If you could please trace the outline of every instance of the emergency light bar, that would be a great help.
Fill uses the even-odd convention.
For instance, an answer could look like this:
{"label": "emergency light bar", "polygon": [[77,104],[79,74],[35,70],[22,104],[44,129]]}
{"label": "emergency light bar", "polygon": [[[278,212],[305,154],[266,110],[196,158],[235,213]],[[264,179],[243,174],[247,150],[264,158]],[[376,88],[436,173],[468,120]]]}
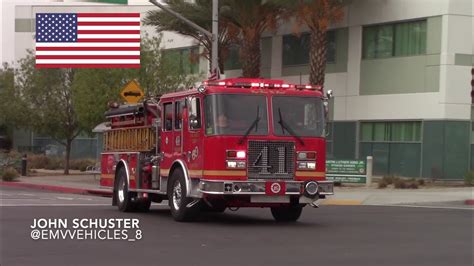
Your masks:
{"label": "emergency light bar", "polygon": [[321,86],[309,85],[300,85],[277,83],[254,82],[244,82],[238,81],[234,82],[230,81],[204,81],[204,85],[207,86],[222,86],[236,88],[270,88],[268,89],[275,88],[292,88],[300,90],[306,89],[309,90],[321,90],[322,88]]}

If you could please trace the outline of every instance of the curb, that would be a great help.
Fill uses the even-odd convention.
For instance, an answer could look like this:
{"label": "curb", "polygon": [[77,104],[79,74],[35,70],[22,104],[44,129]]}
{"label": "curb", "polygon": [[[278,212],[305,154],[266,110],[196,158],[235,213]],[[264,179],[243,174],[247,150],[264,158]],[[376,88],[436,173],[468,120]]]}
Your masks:
{"label": "curb", "polygon": [[469,200],[465,200],[464,203],[466,205],[474,205],[474,199],[467,199]]}
{"label": "curb", "polygon": [[62,193],[79,194],[88,194],[97,196],[112,197],[112,191],[108,191],[96,189],[89,189],[75,188],[60,186],[49,185],[41,184],[37,184],[17,182],[7,182],[1,181],[0,186],[16,187],[25,188],[44,190],[58,192]]}

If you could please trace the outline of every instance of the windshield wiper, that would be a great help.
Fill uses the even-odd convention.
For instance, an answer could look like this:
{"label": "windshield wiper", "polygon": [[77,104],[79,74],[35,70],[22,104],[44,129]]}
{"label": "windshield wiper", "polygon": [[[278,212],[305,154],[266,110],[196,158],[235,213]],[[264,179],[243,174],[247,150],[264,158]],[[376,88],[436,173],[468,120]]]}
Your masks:
{"label": "windshield wiper", "polygon": [[245,133],[239,141],[239,144],[242,144],[245,138],[250,134],[251,130],[255,127],[257,132],[258,130],[258,122],[260,121],[259,110],[259,106],[257,106],[257,116]]}
{"label": "windshield wiper", "polygon": [[278,108],[279,117],[279,121],[278,122],[280,125],[282,129],[282,133],[284,134],[285,133],[284,130],[288,131],[290,134],[291,135],[297,139],[303,146],[305,145],[304,141],[298,136],[297,135],[289,126],[283,119],[282,117],[281,110],[282,109]]}

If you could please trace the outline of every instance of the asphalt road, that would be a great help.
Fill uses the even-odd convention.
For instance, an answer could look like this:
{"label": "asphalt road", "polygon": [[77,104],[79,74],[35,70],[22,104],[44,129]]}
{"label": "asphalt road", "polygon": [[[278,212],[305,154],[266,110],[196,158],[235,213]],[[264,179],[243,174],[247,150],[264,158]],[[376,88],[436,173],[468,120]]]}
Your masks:
{"label": "asphalt road", "polygon": [[[268,209],[243,209],[236,212],[227,211],[223,214],[206,214],[196,223],[177,223],[171,218],[168,207],[156,204],[149,213],[121,213],[109,205],[111,199],[91,196],[40,192],[35,190],[23,190],[1,187],[0,227],[0,262],[1,266],[18,265],[141,265],[231,265],[427,265],[468,265],[473,266],[473,211],[456,209],[365,206],[324,206],[319,209],[306,208],[299,222],[294,224],[275,224]],[[125,240],[33,240],[30,236],[32,220],[41,218],[58,218],[67,219],[69,228],[73,218],[137,218],[143,238],[133,242]],[[126,234],[135,235],[135,229],[129,229]]]}

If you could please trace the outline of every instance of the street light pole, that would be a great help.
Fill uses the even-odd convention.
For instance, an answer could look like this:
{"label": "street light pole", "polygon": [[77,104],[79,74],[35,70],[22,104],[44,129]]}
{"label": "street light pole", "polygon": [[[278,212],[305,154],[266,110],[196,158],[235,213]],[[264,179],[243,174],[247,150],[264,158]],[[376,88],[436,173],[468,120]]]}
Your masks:
{"label": "street light pole", "polygon": [[211,72],[215,71],[220,74],[220,72],[218,64],[218,0],[213,0],[212,7],[212,43],[211,68]]}
{"label": "street light pole", "polygon": [[156,0],[148,0],[153,4],[179,19],[193,28],[207,36],[212,39],[211,58],[211,64],[210,69],[212,73],[214,70],[219,71],[218,64],[218,0],[213,0],[212,11],[212,33],[203,28],[176,12],[166,6],[161,4]]}

